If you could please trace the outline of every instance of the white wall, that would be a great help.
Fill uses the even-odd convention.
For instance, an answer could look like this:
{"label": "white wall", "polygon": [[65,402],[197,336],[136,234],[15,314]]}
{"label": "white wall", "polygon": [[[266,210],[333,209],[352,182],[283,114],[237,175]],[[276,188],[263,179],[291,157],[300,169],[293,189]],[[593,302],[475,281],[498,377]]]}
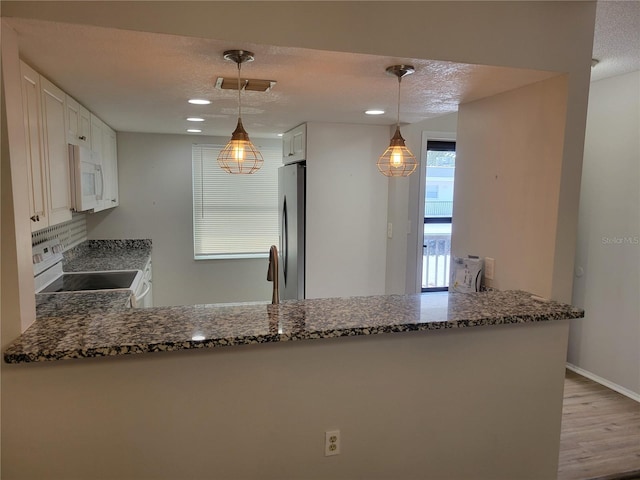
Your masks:
{"label": "white wall", "polygon": [[640,397],[640,138],[640,71],[592,82],[589,99],[576,258],[576,271],[581,268],[584,275],[576,276],[573,302],[585,309],[585,318],[573,322],[571,326],[568,362],[634,393]]}
{"label": "white wall", "polygon": [[[157,306],[244,301],[269,301],[272,284],[266,281],[267,259],[193,260],[192,219],[191,147],[193,143],[215,143],[215,139],[182,135],[161,135],[118,132],[120,206],[112,210],[87,215],[88,239],[149,238],[153,239],[154,301]],[[387,181],[376,169],[375,160],[388,144],[387,127],[316,123],[308,125],[307,198],[307,252],[306,289],[308,298],[377,294],[384,293],[385,277]],[[269,143],[280,146],[281,140],[255,140],[259,144]]]}
{"label": "white wall", "polygon": [[307,189],[306,248],[306,298],[383,294],[385,290],[386,244],[387,178],[377,171],[376,161],[389,144],[388,127],[340,124],[308,123],[307,128]]}
{"label": "white wall", "polygon": [[[569,323],[565,321],[536,323],[242,346],[200,351],[157,353],[125,357],[59,361],[47,364],[3,365],[2,444],[3,479],[91,480],[104,479],[134,480],[147,479],[190,480],[309,479],[400,479],[551,480],[556,478],[559,447],[566,346]],[[341,455],[324,457],[324,431],[331,429],[341,430]]]}
{"label": "white wall", "polygon": [[561,76],[460,106],[458,117],[458,130],[452,234],[452,254],[458,256],[471,254],[495,258],[495,278],[491,285],[499,289],[521,289],[548,298],[554,298],[553,283],[559,209],[558,203],[561,177],[566,109],[566,78]]}
{"label": "white wall", "polygon": [[2,325],[4,342],[9,342],[27,328],[35,319],[35,306],[33,273],[31,257],[31,241],[26,150],[24,125],[22,117],[22,101],[20,67],[18,53],[18,36],[12,28],[2,21],[2,52],[1,56],[2,68],[2,148],[1,152],[2,190],[1,206],[2,230],[1,254],[2,258],[1,280],[2,284],[2,315],[5,320]]}
{"label": "white wall", "polygon": [[[266,280],[267,259],[193,260],[192,165],[192,144],[197,143],[211,143],[224,144],[228,140],[202,136],[126,133],[118,132],[118,165],[120,204],[117,208],[87,216],[88,239],[150,238],[153,242],[153,271],[154,301],[155,306],[249,301],[270,301],[272,284]],[[254,143],[281,146],[281,140],[254,140]]]}

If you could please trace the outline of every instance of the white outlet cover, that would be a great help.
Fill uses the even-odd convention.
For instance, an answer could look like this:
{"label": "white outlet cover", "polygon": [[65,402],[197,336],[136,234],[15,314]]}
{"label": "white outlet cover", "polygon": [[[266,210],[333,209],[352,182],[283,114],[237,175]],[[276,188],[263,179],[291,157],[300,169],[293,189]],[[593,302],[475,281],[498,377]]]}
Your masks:
{"label": "white outlet cover", "polygon": [[331,456],[340,454],[340,430],[332,430],[330,431],[325,431],[325,456]]}

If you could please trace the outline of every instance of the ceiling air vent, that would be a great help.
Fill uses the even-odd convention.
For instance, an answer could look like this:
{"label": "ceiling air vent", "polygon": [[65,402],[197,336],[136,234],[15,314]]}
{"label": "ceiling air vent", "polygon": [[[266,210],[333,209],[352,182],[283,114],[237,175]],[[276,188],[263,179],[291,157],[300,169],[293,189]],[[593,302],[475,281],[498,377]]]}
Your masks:
{"label": "ceiling air vent", "polygon": [[[250,79],[242,79],[240,80],[242,90],[248,91],[269,92],[277,82],[272,80]],[[238,90],[238,79],[236,78],[218,77],[215,84],[215,87],[221,89],[225,89]]]}

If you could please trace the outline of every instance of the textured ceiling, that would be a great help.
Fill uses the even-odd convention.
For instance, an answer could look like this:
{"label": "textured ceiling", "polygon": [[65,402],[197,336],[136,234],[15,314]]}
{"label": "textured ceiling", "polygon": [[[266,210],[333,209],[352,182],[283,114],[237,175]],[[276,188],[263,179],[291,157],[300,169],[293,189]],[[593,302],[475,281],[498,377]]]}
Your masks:
{"label": "textured ceiling", "polygon": [[[119,131],[166,133],[185,133],[190,124],[185,118],[196,115],[206,120],[198,124],[204,134],[228,136],[235,126],[237,115],[237,91],[214,89],[216,77],[237,75],[237,64],[223,59],[222,53],[228,49],[240,48],[255,52],[255,61],[243,65],[242,77],[271,79],[278,82],[270,92],[243,92],[243,123],[252,137],[270,138],[305,121],[319,121],[389,125],[396,123],[397,78],[384,73],[387,66],[400,63],[410,63],[416,67],[416,73],[402,80],[401,122],[410,123],[456,111],[459,104],[492,95],[553,76],[548,72],[417,59],[397,58],[247,44],[235,45],[208,39],[131,31],[80,25],[12,18],[8,21],[18,31],[21,58]],[[213,101],[209,106],[196,106],[186,103],[192,97],[202,97]],[[363,112],[370,108],[382,108],[388,113],[376,117],[366,116]]]}
{"label": "textured ceiling", "polygon": [[[421,59],[398,58],[246,44],[238,45],[214,40],[13,18],[9,22],[18,32],[22,58],[74,97],[118,131],[128,131],[181,134],[194,125],[185,120],[190,116],[202,116],[206,121],[198,124],[204,134],[228,136],[235,126],[237,111],[237,91],[215,89],[217,76],[235,77],[237,66],[221,57],[224,50],[240,48],[255,52],[256,61],[243,65],[243,77],[276,80],[277,84],[270,92],[243,92],[243,122],[252,137],[270,138],[305,121],[320,121],[390,125],[396,122],[397,79],[384,73],[387,66],[400,63],[410,63],[416,67],[416,73],[402,80],[401,123],[411,123],[456,111],[459,104],[492,95],[550,77],[553,73],[491,66],[461,64]],[[592,71],[592,80],[640,69],[640,1],[602,1],[598,4],[593,56],[601,61]],[[195,106],[187,103],[187,98],[204,97],[212,101],[211,105]],[[364,109],[382,108],[387,114],[375,117],[363,115]]]}
{"label": "textured ceiling", "polygon": [[636,0],[626,1],[607,1],[598,1],[596,11],[596,22],[594,36],[593,57],[601,62],[592,69],[591,81],[594,81],[613,76],[640,70],[640,1]]}

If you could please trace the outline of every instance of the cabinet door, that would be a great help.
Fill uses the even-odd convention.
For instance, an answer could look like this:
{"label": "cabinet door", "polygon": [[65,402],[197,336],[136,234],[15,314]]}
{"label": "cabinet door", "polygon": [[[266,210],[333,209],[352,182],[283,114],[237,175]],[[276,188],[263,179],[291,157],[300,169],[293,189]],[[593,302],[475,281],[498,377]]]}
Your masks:
{"label": "cabinet door", "polygon": [[92,150],[101,154],[102,152],[102,142],[103,138],[102,133],[104,123],[96,116],[90,113],[90,130],[91,148]]}
{"label": "cabinet door", "polygon": [[104,181],[104,196],[101,209],[111,208],[118,205],[118,190],[117,167],[116,136],[115,132],[107,125],[103,123],[102,130],[102,161]]}
{"label": "cabinet door", "polygon": [[80,104],[79,131],[79,139],[84,142],[84,144],[87,148],[91,148],[91,115],[88,109],[81,105]]}
{"label": "cabinet door", "polygon": [[70,173],[67,140],[67,129],[65,123],[65,93],[41,75],[41,97],[44,158],[46,163],[48,175],[48,194],[49,224],[54,225],[71,219],[72,215],[71,210]]}
{"label": "cabinet door", "polygon": [[303,124],[285,133],[283,137],[283,163],[286,164],[306,160],[306,124]]}
{"label": "cabinet door", "polygon": [[21,63],[21,76],[24,126],[25,126],[29,203],[29,213],[31,221],[31,232],[36,231],[49,226],[47,206],[47,184],[46,171],[42,147],[40,87],[40,75],[22,61]]}
{"label": "cabinet door", "polygon": [[66,95],[66,105],[67,143],[75,145],[81,145],[90,148],[90,114],[88,110],[77,102],[77,101],[68,95]]}
{"label": "cabinet door", "polygon": [[115,207],[119,205],[118,180],[117,150],[117,141],[116,132],[107,126],[108,133],[109,153],[109,199],[110,203],[109,207]]}

